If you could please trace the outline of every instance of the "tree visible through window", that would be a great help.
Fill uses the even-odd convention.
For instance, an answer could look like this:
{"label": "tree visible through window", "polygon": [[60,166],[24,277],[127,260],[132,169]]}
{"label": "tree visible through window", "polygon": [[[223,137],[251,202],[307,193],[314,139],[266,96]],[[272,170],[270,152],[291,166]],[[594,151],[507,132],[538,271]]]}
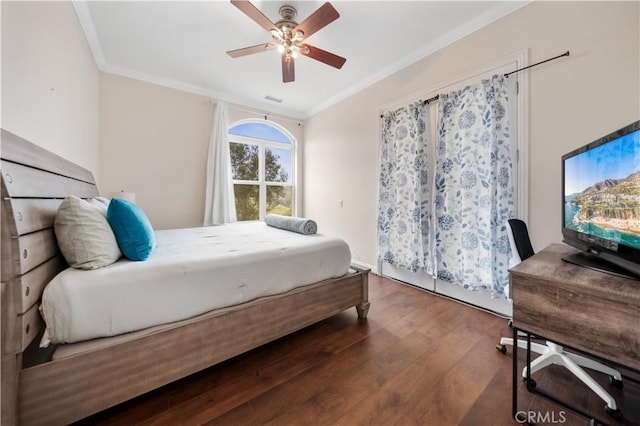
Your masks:
{"label": "tree visible through window", "polygon": [[275,127],[264,123],[249,122],[237,125],[229,129],[229,138],[237,217],[239,221],[254,220],[262,219],[266,214],[272,213],[291,216],[293,208],[293,144],[291,138]]}

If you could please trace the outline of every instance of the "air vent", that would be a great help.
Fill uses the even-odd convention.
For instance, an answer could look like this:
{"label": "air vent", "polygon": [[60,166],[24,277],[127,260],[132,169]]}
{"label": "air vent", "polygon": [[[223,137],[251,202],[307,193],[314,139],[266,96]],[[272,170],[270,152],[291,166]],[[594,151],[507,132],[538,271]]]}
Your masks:
{"label": "air vent", "polygon": [[280,103],[284,100],[282,99],[276,98],[268,95],[263,98],[265,99],[273,102]]}

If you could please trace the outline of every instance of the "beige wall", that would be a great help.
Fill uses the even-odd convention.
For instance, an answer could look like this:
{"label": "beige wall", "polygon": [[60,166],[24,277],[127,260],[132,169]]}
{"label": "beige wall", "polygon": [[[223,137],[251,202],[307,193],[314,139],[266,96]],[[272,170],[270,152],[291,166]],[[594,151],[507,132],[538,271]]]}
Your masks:
{"label": "beige wall", "polygon": [[[376,253],[376,216],[379,107],[409,94],[425,90],[527,47],[530,64],[571,49],[571,57],[530,70],[529,225],[536,250],[560,239],[560,155],[640,117],[639,2],[535,2],[306,120],[304,128],[289,120],[279,122],[297,137],[302,156],[303,208],[299,213],[318,220],[321,232],[342,236],[350,243],[356,260],[375,265]],[[202,221],[206,153],[213,110],[204,97],[112,75],[99,73],[70,2],[2,2],[2,127],[93,170],[103,194],[122,189],[136,192],[139,202],[157,228],[196,226]],[[230,122],[249,117],[255,114],[230,110]]]}
{"label": "beige wall", "polygon": [[99,72],[71,2],[11,2],[3,1],[1,5],[2,11],[2,118],[3,128],[79,164],[93,172],[95,177],[99,179],[98,147],[99,143]]}
{"label": "beige wall", "polygon": [[529,180],[529,227],[535,250],[541,249],[550,243],[560,241],[560,155],[640,118],[640,2],[535,2],[482,29],[308,119],[305,126],[304,187],[304,214],[317,220],[322,231],[344,237],[350,245],[355,259],[370,265],[376,264],[376,222],[379,107],[415,92],[424,91],[526,48],[529,52],[529,62],[534,63],[570,49],[572,56],[527,71],[530,77]]}
{"label": "beige wall", "polygon": [[[108,196],[110,192],[124,190],[136,193],[136,201],[143,209],[156,229],[202,226],[203,222],[206,162],[213,111],[209,98],[128,78],[102,73],[100,79],[100,111],[101,129],[100,142],[101,192]],[[230,124],[242,119],[265,117],[232,108],[228,111]],[[303,128],[293,121],[273,119],[299,139]]]}

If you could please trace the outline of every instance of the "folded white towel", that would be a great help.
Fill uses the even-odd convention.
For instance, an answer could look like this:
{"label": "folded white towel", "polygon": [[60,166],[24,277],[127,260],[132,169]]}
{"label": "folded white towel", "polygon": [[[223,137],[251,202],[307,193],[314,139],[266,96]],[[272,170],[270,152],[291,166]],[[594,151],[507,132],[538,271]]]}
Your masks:
{"label": "folded white towel", "polygon": [[317,231],[317,225],[315,221],[309,219],[292,217],[273,214],[270,214],[265,217],[265,223],[270,226],[286,230],[303,234],[315,234]]}

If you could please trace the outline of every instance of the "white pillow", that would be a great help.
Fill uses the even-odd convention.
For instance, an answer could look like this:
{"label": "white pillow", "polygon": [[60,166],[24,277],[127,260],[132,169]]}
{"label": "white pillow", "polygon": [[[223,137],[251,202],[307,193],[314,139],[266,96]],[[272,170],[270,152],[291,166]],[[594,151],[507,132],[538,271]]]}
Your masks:
{"label": "white pillow", "polygon": [[103,206],[99,206],[74,196],[68,196],[59,206],[54,223],[54,229],[59,247],[68,264],[72,267],[80,269],[95,269],[110,265],[122,257],[113,232],[106,219]]}
{"label": "white pillow", "polygon": [[102,197],[95,197],[93,198],[85,200],[94,207],[96,208],[106,217],[107,212],[110,201],[109,199]]}

